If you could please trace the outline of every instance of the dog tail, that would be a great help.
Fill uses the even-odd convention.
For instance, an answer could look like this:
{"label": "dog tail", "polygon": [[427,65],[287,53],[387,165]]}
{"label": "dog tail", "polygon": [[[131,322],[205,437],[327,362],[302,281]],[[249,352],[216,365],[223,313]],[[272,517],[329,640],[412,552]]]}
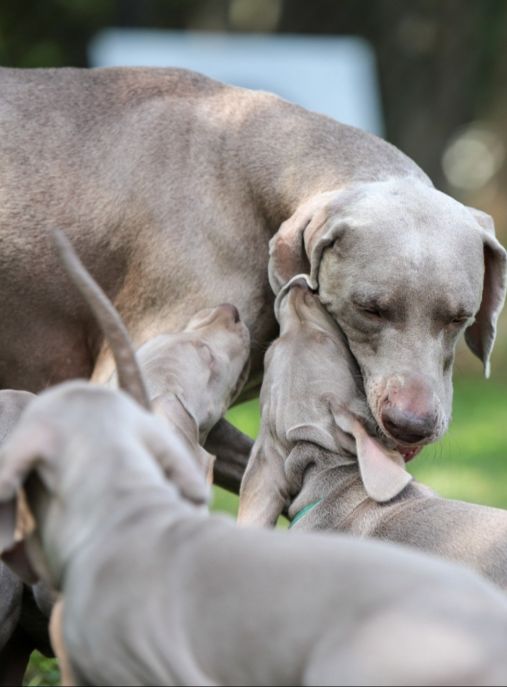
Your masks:
{"label": "dog tail", "polygon": [[116,365],[119,386],[136,400],[145,409],[150,410],[150,404],[141,370],[138,363],[126,328],[118,312],[112,303],[81,262],[70,241],[63,231],[55,228],[52,233],[57,252],[70,278],[88,304],[100,326],[111,349]]}

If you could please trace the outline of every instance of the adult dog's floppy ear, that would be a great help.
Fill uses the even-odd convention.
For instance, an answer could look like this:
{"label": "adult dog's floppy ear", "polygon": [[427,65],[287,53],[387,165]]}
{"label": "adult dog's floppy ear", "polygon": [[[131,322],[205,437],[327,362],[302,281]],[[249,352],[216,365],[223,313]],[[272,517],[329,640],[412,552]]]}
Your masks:
{"label": "adult dog's floppy ear", "polygon": [[359,421],[351,414],[346,411],[332,409],[333,415],[337,424],[343,431],[353,435],[355,439],[359,468],[364,487],[369,497],[380,503],[388,501],[400,494],[413,477],[405,469],[405,463],[403,457],[397,452],[388,450],[368,434]]}
{"label": "adult dog's floppy ear", "polygon": [[474,323],[465,331],[465,339],[470,349],[483,362],[485,378],[490,376],[490,358],[496,335],[497,320],[505,302],[507,286],[507,253],[495,237],[495,230],[492,218],[487,214],[473,208],[468,208],[480,226],[484,245],[484,284],[481,304]]}
{"label": "adult dog's floppy ear", "polygon": [[339,238],[346,225],[344,214],[345,205],[358,193],[358,187],[353,186],[337,191],[322,193],[312,197],[298,208],[294,214],[284,222],[269,243],[270,253],[268,271],[270,284],[275,294],[296,274],[308,274],[312,290],[318,290],[318,275],[321,257],[324,250]]}

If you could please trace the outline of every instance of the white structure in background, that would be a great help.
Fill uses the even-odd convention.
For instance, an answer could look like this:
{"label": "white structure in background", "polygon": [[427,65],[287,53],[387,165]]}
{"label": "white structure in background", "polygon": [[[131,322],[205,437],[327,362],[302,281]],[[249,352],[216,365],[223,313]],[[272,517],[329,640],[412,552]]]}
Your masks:
{"label": "white structure in background", "polygon": [[290,35],[256,34],[236,34],[174,31],[109,29],[99,33],[89,45],[89,61],[91,66],[171,66],[187,68],[234,85],[274,92],[284,98],[348,124],[382,135],[383,127],[374,53],[369,44],[362,39],[343,37],[314,37]]}

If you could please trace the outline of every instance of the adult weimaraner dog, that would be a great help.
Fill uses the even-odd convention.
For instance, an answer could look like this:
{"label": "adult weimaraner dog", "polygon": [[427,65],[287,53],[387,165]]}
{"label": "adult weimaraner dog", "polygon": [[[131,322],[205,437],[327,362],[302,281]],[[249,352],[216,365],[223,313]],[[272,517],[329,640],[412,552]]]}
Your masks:
{"label": "adult weimaraner dog", "polygon": [[401,456],[394,451],[389,451],[372,435],[375,425],[367,407],[357,367],[339,330],[303,279],[295,279],[279,295],[276,306],[282,334],[268,349],[261,395],[262,425],[241,486],[239,520],[244,524],[274,525],[279,514],[286,508],[296,530],[331,530],[381,538],[412,546],[469,565],[507,590],[507,511],[468,503],[440,498],[424,485],[411,480]]}
{"label": "adult weimaraner dog", "polygon": [[[451,371],[455,344],[461,331],[488,371],[498,315],[505,299],[506,254],[495,238],[492,219],[436,190],[424,173],[400,151],[374,136],[296,106],[270,94],[231,87],[183,69],[0,70],[0,171],[1,225],[0,386],[35,391],[74,376],[108,379],[114,365],[101,331],[77,295],[66,288],[66,279],[48,245],[46,234],[52,226],[62,226],[124,318],[136,347],[155,335],[180,329],[193,313],[220,302],[233,302],[250,330],[252,343],[251,379],[243,398],[259,386],[263,349],[276,332],[267,273],[270,240],[270,281],[276,292],[294,273],[309,271],[323,303],[342,328],[361,371],[371,412],[384,435],[393,438],[407,458],[446,431],[451,407]],[[223,454],[228,461],[249,445],[223,423],[212,438],[222,457],[225,442],[240,442]],[[238,476],[237,467],[217,463],[218,481]]]}
{"label": "adult weimaraner dog", "polygon": [[0,452],[0,547],[11,545],[16,518],[9,518],[22,485],[36,528],[26,540],[27,556],[46,581],[63,593],[62,627],[55,632],[77,685],[503,685],[507,679],[507,598],[497,588],[463,568],[394,545],[328,535],[286,534],[253,528],[240,531],[229,518],[202,513],[208,490],[199,462],[168,424],[145,411],[124,393],[79,381],[68,382],[46,391],[30,404]]}

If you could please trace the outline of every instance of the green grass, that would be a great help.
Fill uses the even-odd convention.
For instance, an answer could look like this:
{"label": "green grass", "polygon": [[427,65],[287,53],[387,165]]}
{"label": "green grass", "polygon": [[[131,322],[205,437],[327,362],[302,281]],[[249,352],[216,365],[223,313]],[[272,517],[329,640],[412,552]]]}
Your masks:
{"label": "green grass", "polygon": [[60,685],[60,674],[58,668],[56,659],[50,659],[43,656],[38,652],[33,652],[23,683],[25,685],[29,685],[32,687]]}
{"label": "green grass", "polygon": [[[507,508],[507,382],[484,381],[478,378],[461,379],[455,383],[454,417],[449,433],[440,443],[426,448],[410,466],[410,470],[417,478],[430,486],[443,496]],[[54,662],[34,653],[25,681],[28,685],[58,685],[58,673]],[[259,426],[258,401],[251,401],[229,411],[227,418],[251,437],[255,437]],[[237,497],[221,489],[215,488],[212,509],[236,515],[238,501]]]}
{"label": "green grass", "polygon": [[410,467],[411,472],[420,480],[431,486],[443,496],[499,507],[507,508],[507,383],[468,379],[457,382],[455,386],[454,415],[450,430],[441,442],[425,449]]}
{"label": "green grass", "polygon": [[[442,496],[500,507],[507,508],[507,383],[473,377],[456,381],[455,388],[453,418],[449,432],[441,442],[425,448],[408,467],[414,476],[434,489]],[[251,437],[255,437],[259,424],[258,401],[251,401],[228,412],[228,419]],[[215,492],[214,508],[234,515],[237,510],[237,497],[218,489]]]}

